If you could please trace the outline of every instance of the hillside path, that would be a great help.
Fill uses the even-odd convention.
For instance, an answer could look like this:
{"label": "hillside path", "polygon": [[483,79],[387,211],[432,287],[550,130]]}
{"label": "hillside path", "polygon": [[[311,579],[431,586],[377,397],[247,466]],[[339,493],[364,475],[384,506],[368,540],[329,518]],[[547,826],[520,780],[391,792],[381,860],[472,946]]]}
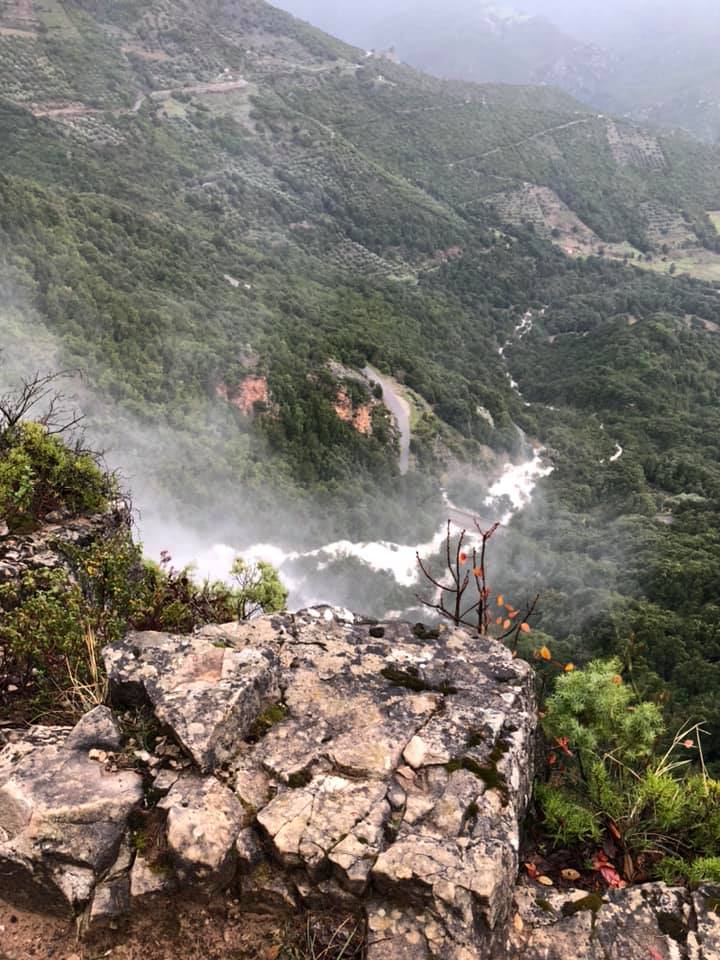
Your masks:
{"label": "hillside path", "polygon": [[515,149],[525,144],[542,138],[550,134],[578,125],[586,124],[596,119],[596,117],[592,116],[571,121],[542,130],[535,133],[528,137],[514,143],[501,145],[479,155],[475,155],[457,160],[448,162],[448,167],[452,168],[459,165],[484,159],[507,150]]}

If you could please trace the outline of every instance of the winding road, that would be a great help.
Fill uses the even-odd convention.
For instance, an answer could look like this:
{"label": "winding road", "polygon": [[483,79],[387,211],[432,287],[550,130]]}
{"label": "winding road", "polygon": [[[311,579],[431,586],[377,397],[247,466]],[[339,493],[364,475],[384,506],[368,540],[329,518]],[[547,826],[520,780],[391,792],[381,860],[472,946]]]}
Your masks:
{"label": "winding road", "polygon": [[370,366],[363,368],[363,373],[371,383],[378,384],[382,390],[382,401],[394,417],[399,431],[400,451],[399,467],[401,475],[407,474],[409,467],[411,431],[410,421],[411,411],[410,405],[406,399],[396,388],[392,380]]}

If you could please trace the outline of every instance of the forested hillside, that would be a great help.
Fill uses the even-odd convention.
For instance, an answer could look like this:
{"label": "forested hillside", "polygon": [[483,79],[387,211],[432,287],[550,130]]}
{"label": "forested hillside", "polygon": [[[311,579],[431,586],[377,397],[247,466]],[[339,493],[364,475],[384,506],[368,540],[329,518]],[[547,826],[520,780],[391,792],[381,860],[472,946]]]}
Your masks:
{"label": "forested hillside", "polygon": [[[82,370],[92,429],[144,462],[144,477],[192,517],[197,512],[267,539],[270,523],[291,539],[290,518],[302,517],[303,538],[341,536],[412,540],[432,532],[443,512],[440,488],[450,467],[459,499],[480,496],[475,474],[520,451],[524,434],[546,446],[556,468],[535,507],[504,542],[516,590],[542,589],[545,628],[579,661],[592,649],[633,651],[639,684],[658,695],[670,681],[672,716],[709,715],[720,730],[715,674],[720,640],[718,510],[720,479],[717,411],[720,297],[709,280],[720,280],[720,242],[713,217],[720,208],[720,155],[713,149],[591,113],[557,90],[441,82],[343,45],[261,2],[4,2],[0,9],[0,327],[8,359],[31,358],[52,342],[45,363]],[[394,423],[361,372],[368,364],[394,376],[412,402],[411,470],[401,477]],[[501,355],[499,350],[529,313],[534,327]]]}

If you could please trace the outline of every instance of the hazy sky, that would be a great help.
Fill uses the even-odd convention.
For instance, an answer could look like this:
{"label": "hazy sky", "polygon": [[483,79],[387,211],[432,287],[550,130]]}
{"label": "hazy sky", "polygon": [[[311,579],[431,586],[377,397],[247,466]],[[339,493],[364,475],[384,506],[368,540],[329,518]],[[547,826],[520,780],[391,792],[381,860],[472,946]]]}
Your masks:
{"label": "hazy sky", "polygon": [[559,26],[583,40],[619,46],[631,43],[648,32],[688,34],[709,29],[713,33],[720,32],[720,3],[716,0],[602,0],[502,0],[494,4],[481,0],[275,0],[277,5],[350,42],[365,45],[373,35],[375,26],[384,19],[407,12],[408,16],[426,7],[442,9],[451,19],[453,10],[472,10],[485,5],[509,7],[519,11],[546,16]]}

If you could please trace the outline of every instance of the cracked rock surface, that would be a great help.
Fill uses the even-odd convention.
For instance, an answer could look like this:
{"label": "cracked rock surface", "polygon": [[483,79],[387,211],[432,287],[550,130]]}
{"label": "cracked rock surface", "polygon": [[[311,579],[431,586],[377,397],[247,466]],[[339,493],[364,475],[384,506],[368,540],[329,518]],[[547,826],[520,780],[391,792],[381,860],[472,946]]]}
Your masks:
{"label": "cracked rock surface", "polygon": [[510,926],[506,952],[508,958],[521,957],[525,960],[568,960],[576,957],[585,960],[717,960],[720,956],[720,917],[717,912],[720,888],[705,887],[693,893],[681,888],[670,888],[658,882],[588,897],[587,891],[541,893],[526,887],[518,888],[515,898],[516,913]]}
{"label": "cracked rock surface", "polygon": [[85,548],[111,535],[129,522],[126,508],[121,504],[113,504],[106,513],[89,516],[71,517],[62,512],[51,514],[41,528],[34,532],[25,534],[11,534],[0,519],[0,583],[18,581],[29,572],[64,568],[71,571],[72,565],[68,560],[65,551],[67,547]]}
{"label": "cracked rock surface", "polygon": [[109,772],[90,756],[94,747],[105,744],[117,734],[116,725],[108,709],[100,707],[83,717],[74,729],[37,726],[27,731],[9,731],[0,753],[0,887],[11,891],[16,899],[48,909],[75,911],[88,903],[97,879],[115,862],[128,815],[142,797],[142,779],[132,770]]}
{"label": "cracked rock surface", "polygon": [[216,641],[194,636],[175,636],[153,632],[129,634],[124,642],[103,651],[114,701],[131,704],[148,700],[158,719],[172,729],[174,735],[202,771],[211,771],[232,758],[250,727],[264,707],[279,697],[279,670],[276,652],[270,647],[260,648],[228,646],[222,639]]}
{"label": "cracked rock surface", "polygon": [[180,778],[159,805],[168,810],[167,835],[172,861],[189,877],[195,861],[215,883],[222,883],[238,860],[241,895],[290,905],[329,902],[367,914],[383,932],[370,947],[370,960],[391,957],[483,958],[508,913],[517,869],[520,820],[527,805],[533,769],[534,707],[531,670],[500,645],[445,627],[431,633],[400,623],[373,624],[356,621],[349,613],[322,607],[297,614],[204,629],[190,638],[154,633],[133,634],[104,653],[116,703],[147,701],[207,777]]}
{"label": "cracked rock surface", "polygon": [[89,712],[75,728],[40,727],[10,732],[0,747],[0,887],[44,910],[61,907],[97,926],[153,904],[226,896],[240,911],[269,914],[281,923],[300,910],[335,910],[366,922],[368,960],[716,960],[720,957],[719,891],[686,892],[654,883],[588,899],[586,894],[517,886],[520,825],[527,808],[533,775],[536,723],[532,669],[498,644],[446,626],[431,631],[399,622],[365,622],[344,611],[323,607],[239,624],[208,627],[191,636],[138,632],[103,651],[115,705],[149,707],[160,724],[154,746],[125,743],[113,714],[104,706]]}

